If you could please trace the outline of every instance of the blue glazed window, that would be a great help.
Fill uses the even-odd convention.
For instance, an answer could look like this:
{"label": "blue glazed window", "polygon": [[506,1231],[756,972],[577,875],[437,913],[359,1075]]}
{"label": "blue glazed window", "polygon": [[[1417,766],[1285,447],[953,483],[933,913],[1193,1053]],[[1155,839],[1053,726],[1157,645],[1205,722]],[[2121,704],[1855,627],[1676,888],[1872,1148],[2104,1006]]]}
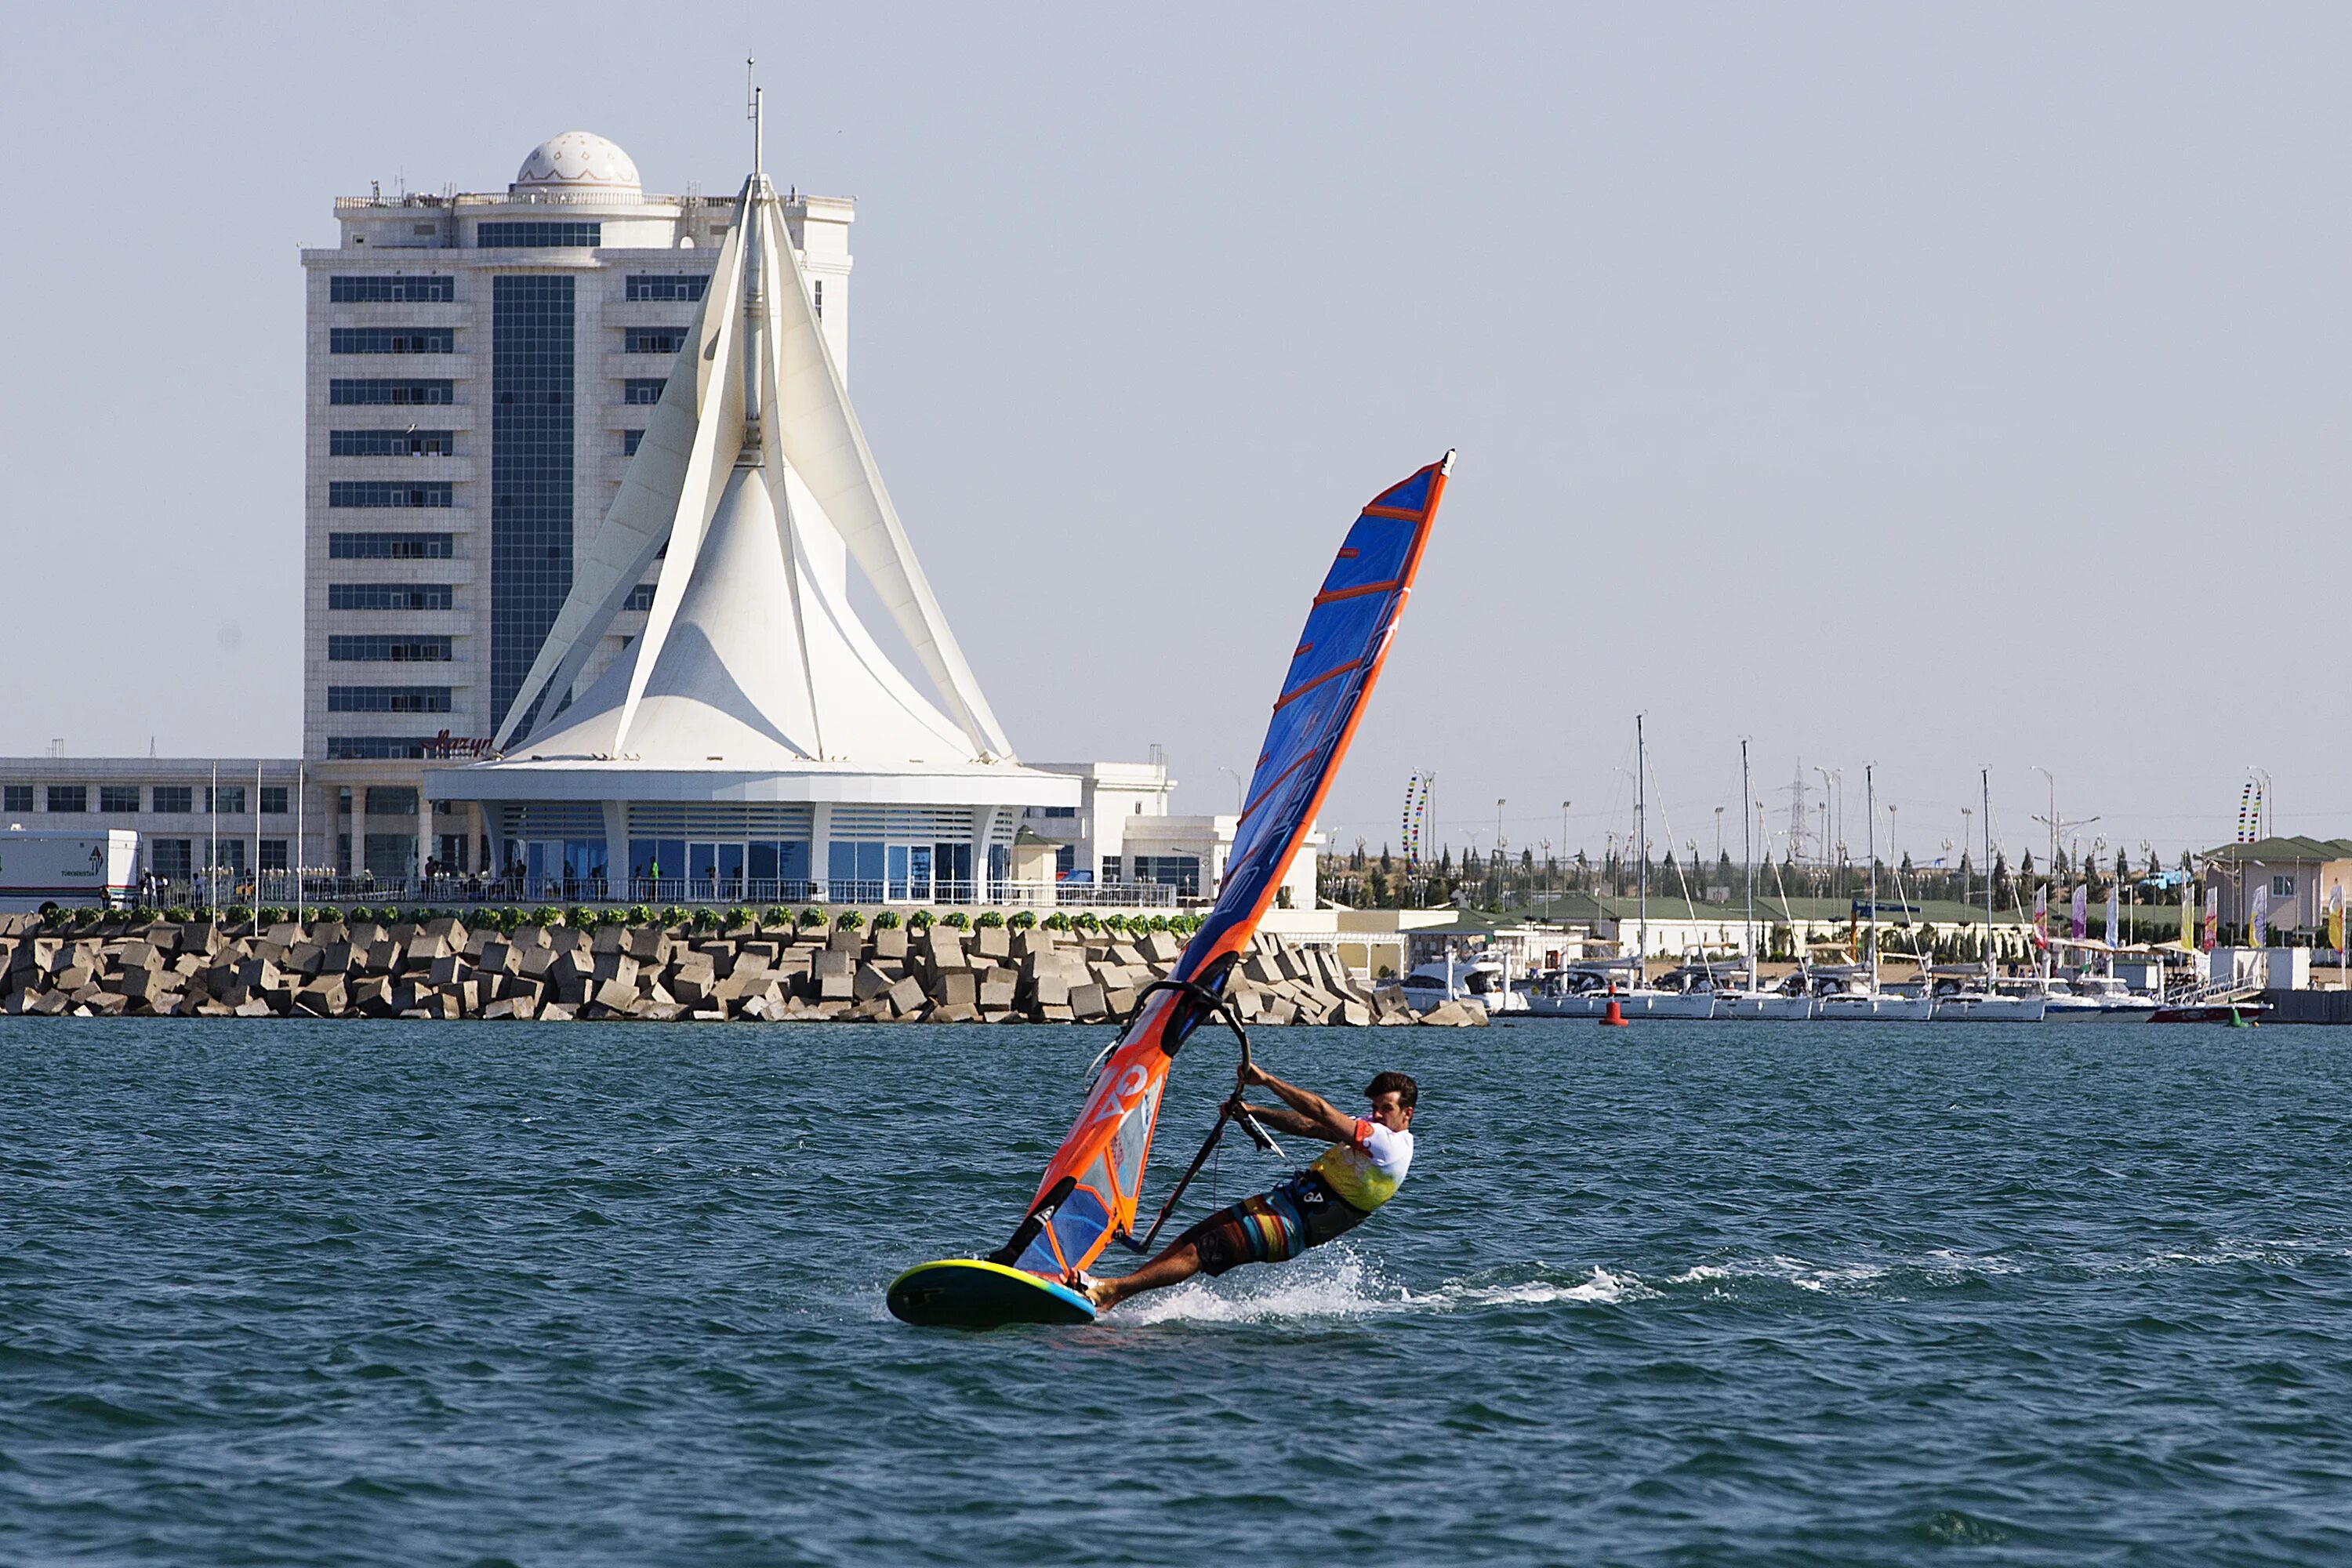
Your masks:
{"label": "blue glazed window", "polygon": [[436,742],[424,738],[368,737],[330,737],[327,743],[328,757],[336,760],[424,759]]}
{"label": "blue glazed window", "polygon": [[329,585],[329,609],[350,611],[422,611],[452,609],[454,601],[453,585],[446,584],[334,584]]}
{"label": "blue glazed window", "polygon": [[336,303],[390,302],[452,302],[455,299],[453,276],[337,275],[330,279],[330,300]]}
{"label": "blue glazed window", "polygon": [[330,431],[330,457],[412,456],[446,456],[454,454],[454,433],[448,430],[386,429],[379,430],[333,430]]}
{"label": "blue glazed window", "polygon": [[511,705],[569,593],[572,577],[574,448],[575,289],[571,275],[527,274],[496,277],[492,299],[491,561],[490,694],[492,713],[503,716]]}
{"label": "blue glazed window", "polygon": [[633,456],[636,453],[645,433],[642,429],[625,429],[622,433],[622,444],[625,456]]}
{"label": "blue glazed window", "polygon": [[480,248],[593,248],[601,245],[601,222],[556,222],[505,221],[480,223],[477,228],[477,246]]}
{"label": "blue glazed window", "polygon": [[445,636],[362,635],[331,635],[328,659],[341,662],[446,662],[452,660],[452,638]]}
{"label": "blue glazed window", "polygon": [[339,712],[446,713],[451,710],[451,688],[423,686],[330,686],[328,692],[328,710]]}
{"label": "blue glazed window", "polygon": [[194,787],[185,785],[179,786],[159,785],[152,790],[152,810],[158,814],[188,814],[194,811]]}
{"label": "blue glazed window", "polygon": [[330,382],[330,403],[336,405],[446,405],[454,403],[454,382],[446,379],[337,379]]}
{"label": "blue glazed window", "polygon": [[625,611],[649,611],[655,599],[656,584],[640,583],[632,588],[622,607]]}
{"label": "blue glazed window", "polygon": [[454,534],[446,532],[341,532],[330,534],[330,559],[446,559],[454,557]]}
{"label": "blue glazed window", "polygon": [[360,327],[331,329],[330,352],[336,354],[454,354],[454,329],[446,327]]}
{"label": "blue glazed window", "polygon": [[416,508],[445,509],[454,506],[454,486],[448,482],[357,481],[332,481],[330,485],[330,508],[356,509],[379,508],[413,509]]}
{"label": "blue glazed window", "polygon": [[666,378],[631,378],[625,381],[624,404],[635,405],[655,405],[660,401],[667,383]]}
{"label": "blue glazed window", "polygon": [[625,331],[625,352],[634,353],[677,354],[687,341],[684,328],[633,328]]}
{"label": "blue glazed window", "polygon": [[626,300],[698,301],[704,297],[709,279],[707,275],[631,275],[626,278],[625,297]]}

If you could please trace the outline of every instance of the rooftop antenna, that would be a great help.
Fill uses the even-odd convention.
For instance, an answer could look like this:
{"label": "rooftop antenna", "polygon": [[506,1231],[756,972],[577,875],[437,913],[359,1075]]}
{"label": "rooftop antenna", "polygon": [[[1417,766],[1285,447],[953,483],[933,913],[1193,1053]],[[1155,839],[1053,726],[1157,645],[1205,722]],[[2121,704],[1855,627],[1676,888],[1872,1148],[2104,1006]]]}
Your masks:
{"label": "rooftop antenna", "polygon": [[755,57],[747,56],[747,118],[752,122],[754,130],[754,175],[763,173],[763,144],[762,94],[755,80]]}

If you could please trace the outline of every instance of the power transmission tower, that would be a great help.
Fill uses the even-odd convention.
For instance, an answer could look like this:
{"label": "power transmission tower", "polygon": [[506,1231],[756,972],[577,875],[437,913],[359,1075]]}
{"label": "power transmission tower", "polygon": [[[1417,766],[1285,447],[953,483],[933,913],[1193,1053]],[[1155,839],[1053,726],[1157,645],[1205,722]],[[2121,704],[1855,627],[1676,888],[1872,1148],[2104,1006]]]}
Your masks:
{"label": "power transmission tower", "polygon": [[1808,806],[1808,787],[1801,758],[1792,784],[1778,791],[1790,796],[1789,857],[1797,862],[1804,859],[1804,842],[1807,832]]}

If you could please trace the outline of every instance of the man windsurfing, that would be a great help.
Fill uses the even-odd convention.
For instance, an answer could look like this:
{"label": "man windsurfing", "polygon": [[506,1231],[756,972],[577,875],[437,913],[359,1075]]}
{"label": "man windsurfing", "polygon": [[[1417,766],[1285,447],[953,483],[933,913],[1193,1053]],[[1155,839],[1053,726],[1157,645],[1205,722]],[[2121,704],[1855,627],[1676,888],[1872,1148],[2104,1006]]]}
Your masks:
{"label": "man windsurfing", "polygon": [[[1396,1071],[1381,1071],[1366,1088],[1370,1111],[1364,1117],[1349,1116],[1318,1095],[1285,1081],[1245,1061],[1238,1075],[1234,1105],[1267,1127],[1333,1145],[1306,1169],[1294,1173],[1265,1193],[1229,1205],[1191,1227],[1155,1258],[1126,1276],[1101,1280],[1076,1271],[1068,1283],[1101,1311],[1139,1293],[1170,1287],[1202,1271],[1214,1278],[1243,1263],[1287,1261],[1352,1229],[1393,1195],[1409,1172],[1413,1152],[1412,1122],[1418,1089],[1413,1079]],[[1241,1093],[1253,1085],[1267,1088],[1285,1103],[1280,1108],[1242,1105]]]}

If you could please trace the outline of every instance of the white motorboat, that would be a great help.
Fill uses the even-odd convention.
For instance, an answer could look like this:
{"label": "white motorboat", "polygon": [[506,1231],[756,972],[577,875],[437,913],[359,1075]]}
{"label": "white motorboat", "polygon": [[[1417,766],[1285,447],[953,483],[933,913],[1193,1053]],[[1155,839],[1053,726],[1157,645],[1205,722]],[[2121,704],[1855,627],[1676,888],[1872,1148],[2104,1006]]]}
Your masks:
{"label": "white motorboat", "polygon": [[1451,999],[1484,1008],[1489,1015],[1532,1012],[1529,996],[1513,986],[1508,963],[1492,958],[1458,958],[1450,953],[1444,960],[1418,965],[1399,982],[1409,1004],[1417,1011],[1425,1011]]}
{"label": "white motorboat", "polygon": [[1727,1019],[1799,1021],[1811,1019],[1815,1014],[1814,1000],[1806,985],[1802,972],[1791,974],[1780,987],[1767,989],[1747,989],[1718,991],[1716,994],[1716,1017]]}
{"label": "white motorboat", "polygon": [[2133,991],[2115,976],[2082,975],[2070,978],[2046,975],[2037,982],[2044,1005],[2044,1021],[2053,1022],[2146,1021],[2155,1014],[2160,1002],[2149,994]]}
{"label": "white motorboat", "polygon": [[1825,1021],[1929,1021],[1933,1016],[1934,1005],[1930,996],[1907,994],[1881,988],[1868,965],[1817,966],[1813,971],[1813,1018]]}
{"label": "white motorboat", "polygon": [[1930,994],[1934,1002],[1933,1019],[1947,1022],[2040,1022],[2045,1017],[2045,1001],[2037,985],[2032,992],[2002,991],[1998,984],[1991,954],[1993,943],[1992,821],[1990,802],[1989,770],[1980,771],[1982,820],[1985,830],[1986,899],[1983,948],[1986,957],[1982,964],[1937,966],[1929,971]]}

